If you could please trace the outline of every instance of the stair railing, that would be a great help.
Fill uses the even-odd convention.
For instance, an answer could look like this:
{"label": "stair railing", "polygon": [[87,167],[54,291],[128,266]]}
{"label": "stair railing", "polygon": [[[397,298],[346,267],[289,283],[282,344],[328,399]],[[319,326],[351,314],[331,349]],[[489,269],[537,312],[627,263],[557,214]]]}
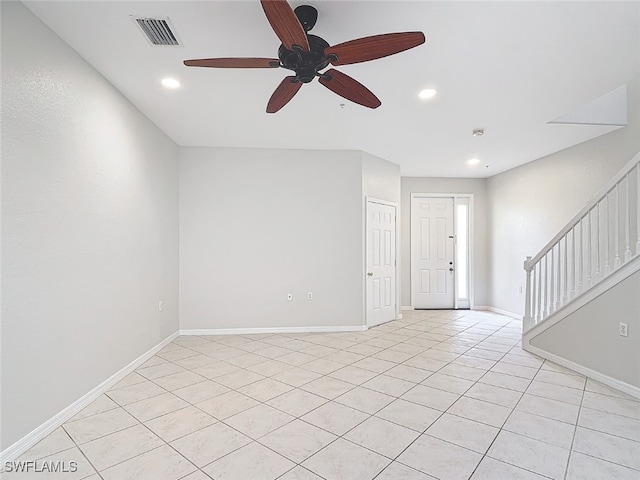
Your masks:
{"label": "stair railing", "polygon": [[525,315],[523,321],[523,331],[526,332],[607,278],[628,262],[640,254],[640,152],[619,171],[605,187],[534,257],[528,257],[524,263],[526,277]]}

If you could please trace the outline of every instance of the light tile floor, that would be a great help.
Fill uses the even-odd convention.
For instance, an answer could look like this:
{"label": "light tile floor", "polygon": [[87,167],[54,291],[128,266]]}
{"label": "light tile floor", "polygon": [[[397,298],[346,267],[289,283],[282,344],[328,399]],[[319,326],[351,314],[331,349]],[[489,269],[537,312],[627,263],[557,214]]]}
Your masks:
{"label": "light tile floor", "polygon": [[[532,480],[536,479],[577,480],[640,480],[640,401],[523,351],[520,347],[521,322],[486,312],[462,311],[407,311],[404,318],[361,333],[236,335],[232,336],[181,336],[20,458],[24,460],[78,462],[76,473],[33,474],[33,478],[189,480],[429,480]],[[1,479],[32,478],[28,474],[4,473]]]}

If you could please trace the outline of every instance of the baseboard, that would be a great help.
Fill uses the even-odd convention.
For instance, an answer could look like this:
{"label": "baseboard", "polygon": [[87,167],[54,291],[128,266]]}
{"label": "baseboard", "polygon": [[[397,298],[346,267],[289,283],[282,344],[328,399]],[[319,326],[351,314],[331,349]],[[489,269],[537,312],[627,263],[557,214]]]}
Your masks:
{"label": "baseboard", "polygon": [[178,336],[179,332],[175,332],[140,356],[76,401],[20,439],[0,453],[0,465],[4,465],[4,462],[13,461],[41,440],[74,416],[114,385],[154,355],[165,346]]}
{"label": "baseboard", "polygon": [[245,335],[255,334],[276,333],[325,333],[348,332],[357,332],[367,330],[367,325],[361,325],[357,326],[319,326],[297,327],[258,327],[210,329],[181,329],[179,332],[180,335],[234,335],[238,334]]}
{"label": "baseboard", "polygon": [[531,345],[527,342],[523,342],[523,349],[529,352],[551,361],[557,364],[581,374],[589,378],[634,397],[640,399],[640,388],[634,386],[572,361]]}
{"label": "baseboard", "polygon": [[413,310],[413,307],[409,305],[402,305],[401,307],[401,311],[409,310]]}
{"label": "baseboard", "polygon": [[474,306],[471,310],[488,311],[506,316],[510,317],[515,319],[522,320],[523,315],[518,314],[490,306]]}

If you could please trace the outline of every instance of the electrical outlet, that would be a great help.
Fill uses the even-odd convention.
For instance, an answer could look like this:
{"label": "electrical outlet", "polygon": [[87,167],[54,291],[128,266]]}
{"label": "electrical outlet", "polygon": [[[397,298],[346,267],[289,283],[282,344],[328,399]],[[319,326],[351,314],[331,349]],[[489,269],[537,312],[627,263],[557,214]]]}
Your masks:
{"label": "electrical outlet", "polygon": [[524,287],[520,286],[518,288],[518,293],[521,294],[523,293],[523,288]]}
{"label": "electrical outlet", "polygon": [[292,293],[288,293],[287,296],[287,301],[290,302],[293,300],[293,296]]}
{"label": "electrical outlet", "polygon": [[313,300],[313,294],[312,292],[308,292],[307,295],[307,299],[309,300]]}
{"label": "electrical outlet", "polygon": [[619,332],[620,336],[627,337],[628,337],[628,325],[625,323],[620,323],[619,328]]}

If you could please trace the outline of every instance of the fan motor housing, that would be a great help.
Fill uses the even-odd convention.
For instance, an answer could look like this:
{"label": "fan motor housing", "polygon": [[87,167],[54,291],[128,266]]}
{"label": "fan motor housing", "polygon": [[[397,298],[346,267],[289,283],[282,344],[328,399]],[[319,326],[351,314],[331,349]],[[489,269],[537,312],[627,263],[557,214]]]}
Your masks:
{"label": "fan motor housing", "polygon": [[283,67],[294,71],[301,82],[308,83],[313,80],[319,71],[327,67],[330,63],[330,59],[323,51],[330,46],[324,39],[315,35],[307,34],[310,50],[306,52],[300,49],[290,50],[281,45],[278,51],[278,57]]}

